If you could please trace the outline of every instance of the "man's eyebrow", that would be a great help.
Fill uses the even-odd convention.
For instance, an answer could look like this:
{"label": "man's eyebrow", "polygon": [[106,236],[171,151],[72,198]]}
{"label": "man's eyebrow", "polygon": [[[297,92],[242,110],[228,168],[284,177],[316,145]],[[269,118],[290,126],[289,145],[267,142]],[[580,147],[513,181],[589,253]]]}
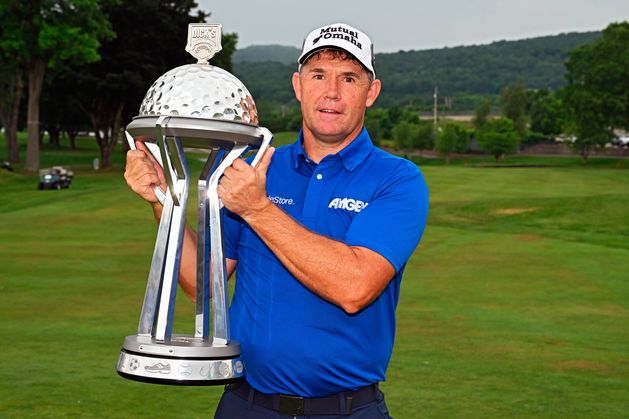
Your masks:
{"label": "man's eyebrow", "polygon": [[361,78],[361,75],[358,73],[351,71],[347,71],[349,72],[344,72],[343,71],[342,76],[348,77]]}
{"label": "man's eyebrow", "polygon": [[[348,71],[346,72],[341,73],[341,76],[346,77],[353,77],[359,79],[362,77],[359,73],[352,71]],[[312,73],[322,74],[327,72],[323,68],[315,67],[308,70]]]}

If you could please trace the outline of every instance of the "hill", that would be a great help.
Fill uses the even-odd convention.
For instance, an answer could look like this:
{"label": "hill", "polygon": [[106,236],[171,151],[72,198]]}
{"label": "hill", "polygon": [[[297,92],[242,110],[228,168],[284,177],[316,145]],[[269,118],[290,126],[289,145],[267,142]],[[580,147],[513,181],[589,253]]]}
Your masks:
{"label": "hill", "polygon": [[252,62],[269,61],[273,61],[289,65],[295,63],[299,55],[300,50],[295,47],[279,45],[253,45],[235,51],[232,58],[232,63]]}
{"label": "hill", "polygon": [[[394,53],[376,54],[376,71],[384,86],[377,105],[382,106],[402,105],[431,106],[434,86],[438,86],[440,94],[454,97],[453,104],[455,110],[473,109],[479,97],[498,94],[503,87],[520,78],[528,88],[550,88],[555,89],[564,85],[564,63],[570,50],[576,47],[594,41],[601,32],[585,32],[581,33],[571,33],[512,41],[499,41],[488,44],[416,51],[401,51]],[[296,68],[295,62],[298,51],[292,47],[268,46],[257,46],[244,49],[247,53],[234,60],[234,72],[250,89],[256,100],[264,103],[289,104],[293,101],[289,78]]]}

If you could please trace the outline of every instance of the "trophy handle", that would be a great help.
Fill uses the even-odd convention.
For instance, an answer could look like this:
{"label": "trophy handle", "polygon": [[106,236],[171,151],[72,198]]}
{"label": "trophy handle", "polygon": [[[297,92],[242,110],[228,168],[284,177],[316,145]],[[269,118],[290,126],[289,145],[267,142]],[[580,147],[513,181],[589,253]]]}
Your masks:
{"label": "trophy handle", "polygon": [[[159,147],[155,144],[147,142],[145,144],[151,153],[156,159],[161,166],[163,167],[161,156],[159,151]],[[156,196],[160,204],[164,205],[166,197],[166,193],[158,186],[154,186],[153,189]],[[130,149],[135,151],[137,148],[135,142],[132,136],[125,129],[125,136]]]}
{"label": "trophy handle", "polygon": [[257,127],[257,131],[262,137],[262,142],[254,158],[251,163],[252,167],[256,167],[262,157],[264,153],[270,145],[273,138],[271,131],[266,128],[262,127]]}

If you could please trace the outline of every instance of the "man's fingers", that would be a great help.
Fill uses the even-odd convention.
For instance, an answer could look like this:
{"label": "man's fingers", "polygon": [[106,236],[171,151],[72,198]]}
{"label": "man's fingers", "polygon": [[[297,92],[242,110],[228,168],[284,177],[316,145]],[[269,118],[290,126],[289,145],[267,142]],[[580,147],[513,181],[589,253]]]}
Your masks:
{"label": "man's fingers", "polygon": [[257,172],[264,174],[268,171],[268,168],[271,162],[275,149],[274,147],[269,147],[264,153],[261,160],[255,168]]}
{"label": "man's fingers", "polygon": [[128,151],[126,158],[126,165],[124,177],[131,190],[139,195],[148,202],[159,202],[154,190],[154,186],[158,186],[163,189],[166,189],[163,171],[162,167],[152,155],[146,146],[143,141],[135,141],[136,149]]}
{"label": "man's fingers", "polygon": [[129,184],[139,190],[143,190],[147,187],[151,187],[159,184],[159,178],[156,173],[152,172],[134,172],[130,173],[125,173],[125,178]]}
{"label": "man's fingers", "polygon": [[150,154],[147,147],[146,146],[143,141],[141,141],[135,140],[136,149]]}
{"label": "man's fingers", "polygon": [[220,182],[226,181],[234,176],[236,176],[237,170],[230,166],[228,166],[224,171],[222,175],[221,176]]}
{"label": "man's fingers", "polygon": [[131,159],[144,158],[145,156],[144,152],[143,152],[140,150],[129,150],[127,153],[127,160]]}
{"label": "man's fingers", "polygon": [[143,141],[135,141],[136,145],[138,151],[142,152],[143,154],[153,166],[160,180],[155,185],[165,185],[166,183],[165,177],[162,166],[159,163],[157,159],[153,155]]}
{"label": "man's fingers", "polygon": [[152,172],[150,172],[144,174],[140,177],[144,184],[151,185],[151,186],[158,185],[160,180],[156,173]]}
{"label": "man's fingers", "polygon": [[137,149],[143,152],[149,159],[149,160],[155,164],[159,165],[158,161],[157,161],[143,141],[135,141]]}
{"label": "man's fingers", "polygon": [[230,167],[238,171],[249,170],[249,164],[247,164],[242,158],[239,158],[235,159]]}

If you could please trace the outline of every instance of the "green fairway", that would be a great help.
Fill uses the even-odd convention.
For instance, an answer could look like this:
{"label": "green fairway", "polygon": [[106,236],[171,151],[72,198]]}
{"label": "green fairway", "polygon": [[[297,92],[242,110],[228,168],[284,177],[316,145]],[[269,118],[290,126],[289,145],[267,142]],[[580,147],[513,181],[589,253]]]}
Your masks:
{"label": "green fairway", "polygon": [[[422,161],[421,167],[430,189],[431,205],[428,225],[421,243],[406,267],[398,310],[398,329],[392,361],[383,387],[394,418],[625,418],[629,411],[629,160],[594,159],[585,167],[575,158],[516,157],[505,160],[524,167],[483,167],[491,158],[471,159],[445,167],[439,160]],[[76,174],[72,190],[37,191],[37,177],[0,170],[0,332],[5,339],[0,366],[0,417],[62,417],[127,418],[212,417],[222,389],[161,386],[128,381],[117,376],[114,366],[125,335],[135,333],[157,228],[148,207],[127,188],[122,176],[124,158],[118,150],[113,169],[95,172],[90,163],[99,155],[93,140],[81,139],[78,150],[44,148],[41,165],[69,164]],[[176,332],[192,333],[195,307],[181,295],[177,303]],[[194,175],[202,168],[200,158],[189,159]],[[293,133],[279,135],[278,144],[289,142]],[[0,161],[6,148],[0,139]]]}

